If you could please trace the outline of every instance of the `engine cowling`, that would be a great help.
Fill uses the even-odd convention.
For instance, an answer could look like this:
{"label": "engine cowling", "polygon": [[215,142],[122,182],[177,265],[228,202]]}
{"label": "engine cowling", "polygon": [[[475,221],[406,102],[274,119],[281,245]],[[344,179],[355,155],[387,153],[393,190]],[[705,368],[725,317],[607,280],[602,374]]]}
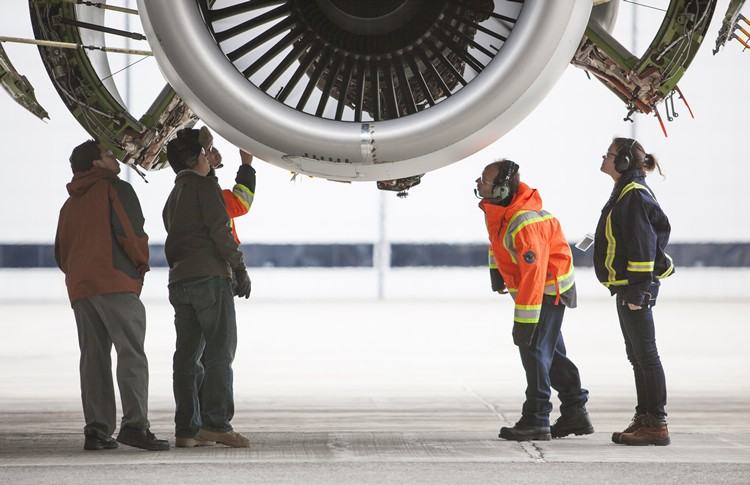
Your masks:
{"label": "engine cowling", "polygon": [[592,2],[576,0],[523,0],[386,0],[378,2],[355,0],[232,0],[211,2],[190,0],[155,1],[139,0],[139,11],[152,48],[166,79],[202,120],[230,142],[292,172],[345,181],[375,181],[413,177],[463,159],[498,139],[526,116],[538,104],[561,75],[579,45],[592,10]]}

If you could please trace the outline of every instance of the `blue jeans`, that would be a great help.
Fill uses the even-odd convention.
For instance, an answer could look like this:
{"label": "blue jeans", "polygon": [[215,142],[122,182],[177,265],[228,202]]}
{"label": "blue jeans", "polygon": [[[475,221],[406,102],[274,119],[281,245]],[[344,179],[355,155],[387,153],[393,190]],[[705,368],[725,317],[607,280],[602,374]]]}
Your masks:
{"label": "blue jeans", "polygon": [[520,345],[519,350],[527,381],[526,400],[523,406],[520,424],[526,426],[549,426],[549,415],[552,409],[550,400],[552,387],[556,390],[561,401],[560,412],[564,415],[573,414],[583,410],[588,399],[588,391],[582,388],[578,369],[567,356],[561,329],[565,308],[563,304],[557,305],[544,302],[531,345]]}
{"label": "blue jeans", "polygon": [[665,418],[667,414],[665,410],[667,398],[665,375],[655,341],[655,328],[651,305],[644,306],[639,310],[630,310],[624,300],[618,295],[616,299],[618,316],[625,342],[627,358],[633,366],[637,397],[636,414],[650,413],[658,418]]}
{"label": "blue jeans", "polygon": [[209,277],[173,283],[169,287],[169,299],[175,310],[176,348],[173,360],[173,386],[176,408],[175,415],[176,437],[194,437],[201,428],[213,431],[223,432],[233,430],[230,422],[234,413],[232,364],[237,346],[236,318],[230,280],[220,277]]}

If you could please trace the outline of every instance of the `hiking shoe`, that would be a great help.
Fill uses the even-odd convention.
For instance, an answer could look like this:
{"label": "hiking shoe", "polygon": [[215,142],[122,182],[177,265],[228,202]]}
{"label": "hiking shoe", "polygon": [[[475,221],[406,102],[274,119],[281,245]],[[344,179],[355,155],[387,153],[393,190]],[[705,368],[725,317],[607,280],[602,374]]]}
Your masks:
{"label": "hiking shoe", "polygon": [[198,433],[195,438],[202,441],[213,441],[230,447],[239,448],[247,448],[251,445],[249,439],[239,433],[235,432],[235,431],[221,432],[210,431],[202,428]]}
{"label": "hiking shoe", "polygon": [[110,436],[103,436],[95,434],[85,435],[84,450],[94,451],[95,450],[101,450],[118,449],[118,443]]}
{"label": "hiking shoe", "polygon": [[650,415],[646,415],[641,421],[641,426],[631,433],[622,433],[619,438],[621,444],[633,446],[644,446],[648,445],[665,446],[671,443],[666,421]]}
{"label": "hiking shoe", "polygon": [[149,429],[143,430],[125,426],[121,428],[116,440],[120,443],[142,449],[152,451],[160,451],[169,450],[170,446],[168,441],[157,439],[153,433],[151,433]]}
{"label": "hiking shoe", "polygon": [[627,428],[621,432],[613,432],[611,438],[613,443],[621,444],[620,438],[622,434],[627,433],[631,433],[637,430],[641,426],[641,422],[645,415],[646,414],[638,414],[636,413],[633,418],[631,422]]}
{"label": "hiking shoe", "polygon": [[585,409],[581,411],[573,413],[561,415],[551,427],[550,429],[552,438],[561,438],[573,434],[577,436],[591,434],[595,432],[588,413]]}
{"label": "hiking shoe", "polygon": [[175,437],[175,446],[178,448],[188,448],[201,447],[214,446],[217,442],[206,440],[198,439],[195,437],[190,438],[186,437]]}
{"label": "hiking shoe", "polygon": [[519,441],[533,441],[531,440],[547,441],[551,440],[550,426],[528,426],[517,423],[512,427],[502,427],[499,433],[499,437],[506,440]]}

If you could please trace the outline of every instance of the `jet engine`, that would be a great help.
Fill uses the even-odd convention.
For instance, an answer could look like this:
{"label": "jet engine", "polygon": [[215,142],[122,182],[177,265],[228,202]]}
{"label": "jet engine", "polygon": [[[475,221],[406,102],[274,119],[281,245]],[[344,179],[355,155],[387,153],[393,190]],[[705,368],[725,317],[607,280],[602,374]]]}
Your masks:
{"label": "jet engine", "polygon": [[465,158],[492,143],[520,122],[545,96],[572,59],[582,39],[595,2],[576,0],[287,0],[138,0],[138,9],[151,47],[168,82],[199,118],[226,139],[265,160],[296,173],[342,181],[381,181],[381,188],[399,190],[419,182],[419,175]]}

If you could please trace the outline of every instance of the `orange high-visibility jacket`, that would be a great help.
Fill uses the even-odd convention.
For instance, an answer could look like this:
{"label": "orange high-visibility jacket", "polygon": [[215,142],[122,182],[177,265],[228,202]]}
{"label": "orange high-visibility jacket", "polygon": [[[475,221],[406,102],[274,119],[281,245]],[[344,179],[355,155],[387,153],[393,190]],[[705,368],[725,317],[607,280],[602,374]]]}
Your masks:
{"label": "orange high-visibility jacket", "polygon": [[226,189],[222,190],[222,194],[228,215],[230,219],[231,229],[234,240],[239,244],[241,244],[236,231],[236,227],[234,222],[234,218],[244,215],[249,211],[253,198],[253,193],[243,185],[237,183],[231,191]]}
{"label": "orange high-visibility jacket", "polygon": [[249,211],[254,199],[254,194],[256,183],[255,171],[253,167],[249,165],[241,165],[238,169],[237,175],[235,179],[235,184],[232,190],[223,190],[222,193],[225,207],[230,220],[231,230],[235,242],[239,245],[240,243],[233,218],[245,215]]}
{"label": "orange high-visibility jacket", "polygon": [[539,321],[544,294],[554,296],[558,304],[562,295],[574,288],[574,271],[571,251],[557,219],[542,209],[541,197],[536,190],[521,182],[516,194],[508,207],[492,204],[485,200],[479,204],[484,213],[490,241],[489,263],[499,271],[509,292],[515,301],[514,321],[518,323],[535,324]]}

